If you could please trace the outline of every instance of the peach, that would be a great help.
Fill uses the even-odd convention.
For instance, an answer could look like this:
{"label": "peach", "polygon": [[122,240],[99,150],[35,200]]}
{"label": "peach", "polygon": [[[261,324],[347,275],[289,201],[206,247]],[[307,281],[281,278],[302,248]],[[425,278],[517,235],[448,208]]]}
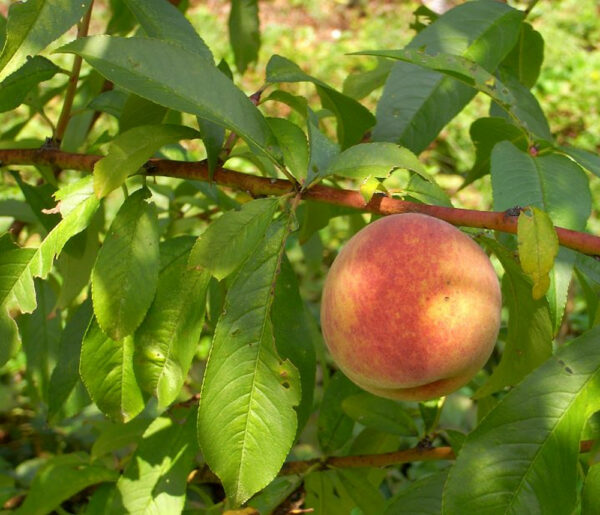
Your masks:
{"label": "peach", "polygon": [[501,294],[497,276],[488,257],[472,239],[448,223],[426,215],[411,213],[387,216],[368,225],[349,240],[335,260],[326,279],[322,296],[321,321],[324,338],[336,364],[353,381],[363,389],[383,397],[413,401],[427,400],[448,394],[466,384],[487,361],[495,344],[500,324]]}

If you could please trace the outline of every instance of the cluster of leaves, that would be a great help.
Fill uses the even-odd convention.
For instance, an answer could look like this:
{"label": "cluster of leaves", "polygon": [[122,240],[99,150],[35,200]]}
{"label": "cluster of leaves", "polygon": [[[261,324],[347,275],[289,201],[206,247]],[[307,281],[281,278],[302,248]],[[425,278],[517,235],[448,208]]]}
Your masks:
{"label": "cluster of leaves", "polygon": [[[531,88],[536,82],[543,60],[543,41],[521,12],[497,1],[476,0],[429,19],[406,48],[362,52],[393,61],[370,72],[352,75],[345,95],[280,55],[270,59],[261,93],[249,97],[237,87],[227,62],[218,62],[183,12],[166,0],[112,0],[106,34],[75,38],[48,56],[38,55],[93,8],[92,0],[31,0],[12,4],[7,21],[0,17],[0,108],[13,122],[0,130],[0,148],[17,149],[41,144],[20,136],[33,116],[43,116],[77,84],[74,107],[63,135],[54,130],[49,143],[65,151],[104,152],[90,176],[45,166],[2,172],[0,213],[14,220],[12,233],[0,237],[0,365],[11,397],[36,413],[30,417],[46,441],[42,453],[2,451],[0,500],[5,503],[25,494],[22,513],[45,513],[59,508],[91,512],[179,512],[186,509],[213,512],[248,502],[261,513],[271,513],[302,489],[305,505],[319,513],[396,513],[415,509],[428,513],[572,512],[578,505],[592,513],[600,486],[600,468],[579,455],[580,440],[599,436],[593,414],[600,409],[600,350],[596,328],[600,267],[594,259],[558,246],[554,225],[583,232],[592,209],[588,173],[600,176],[600,157],[556,144]],[[470,130],[477,157],[465,185],[491,173],[494,210],[503,211],[519,206],[518,236],[477,234],[477,241],[498,259],[507,314],[496,358],[464,391],[475,398],[479,424],[467,435],[440,424],[452,402],[398,403],[363,393],[329,363],[318,331],[318,298],[308,284],[310,274],[321,277],[326,233],[341,220],[349,225],[345,238],[365,224],[364,216],[348,208],[300,201],[304,192],[318,183],[354,185],[368,202],[377,190],[412,201],[451,207],[453,201],[416,157],[478,93],[491,99],[489,116],[475,121]],[[412,447],[423,437],[452,444],[457,457],[455,464],[413,465],[402,475],[371,468],[353,470],[308,468],[300,475],[276,477],[286,460],[335,454],[373,454]],[[260,42],[257,1],[232,0],[229,28],[238,76],[257,57]],[[291,195],[250,199],[246,193],[219,187],[215,170],[233,158],[264,177],[289,179]],[[137,173],[152,156],[197,161],[199,140],[213,182],[169,178],[152,181]],[[585,332],[556,351],[553,344],[564,320],[571,278],[577,275],[590,315]],[[78,83],[64,80],[63,53],[86,62]],[[312,83],[321,102],[317,107],[291,92],[296,82]],[[14,410],[6,412],[9,440],[24,437]],[[383,90],[374,115],[358,101],[382,85]],[[288,119],[264,116],[269,103],[285,104],[292,113]],[[218,477],[226,498],[202,470],[204,463]]]}

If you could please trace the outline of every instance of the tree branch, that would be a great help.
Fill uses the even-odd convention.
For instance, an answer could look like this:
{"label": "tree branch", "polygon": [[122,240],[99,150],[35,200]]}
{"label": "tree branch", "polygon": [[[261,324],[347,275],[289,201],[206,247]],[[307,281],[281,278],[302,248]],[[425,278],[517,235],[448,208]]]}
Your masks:
{"label": "tree branch", "polygon": [[[376,194],[369,203],[365,203],[360,192],[321,185],[317,185],[302,193],[302,198],[383,215],[412,212],[426,214],[446,221],[454,225],[492,230],[516,234],[517,228],[518,210],[509,210],[505,212],[481,211],[422,204]],[[68,153],[52,149],[10,149],[0,150],[0,165],[45,165],[91,172],[95,163],[103,156],[84,154]],[[288,180],[260,177],[223,168],[218,168],[213,179],[217,184],[243,190],[254,196],[276,195],[280,196],[294,191],[294,185]],[[188,162],[159,159],[152,159],[143,167],[147,176],[164,176],[205,181],[209,180],[208,165],[204,162]],[[556,231],[561,245],[583,253],[596,256],[600,254],[600,237],[590,234],[557,227]]]}

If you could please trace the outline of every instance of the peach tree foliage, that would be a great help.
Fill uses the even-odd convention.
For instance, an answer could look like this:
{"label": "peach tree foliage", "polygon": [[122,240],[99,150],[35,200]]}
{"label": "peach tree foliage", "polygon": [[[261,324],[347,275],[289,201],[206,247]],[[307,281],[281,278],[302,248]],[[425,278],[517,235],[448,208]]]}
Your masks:
{"label": "peach tree foliage", "polygon": [[[498,1],[474,0],[438,16],[430,12],[409,45],[400,49],[366,49],[360,54],[379,57],[376,70],[349,74],[342,92],[280,55],[270,57],[259,93],[240,89],[242,74],[259,57],[259,2],[232,0],[229,18],[230,56],[215,55],[185,15],[188,2],[161,0],[113,0],[95,5],[91,0],[30,0],[12,3],[6,19],[0,16],[0,142],[2,235],[0,239],[0,361],[3,437],[14,444],[0,451],[0,501],[28,513],[47,513],[62,507],[68,511],[179,513],[185,509],[209,514],[246,504],[263,514],[298,505],[318,513],[598,513],[600,484],[597,438],[600,403],[600,334],[596,328],[600,266],[576,244],[566,245],[558,226],[582,233],[591,214],[590,174],[600,176],[600,157],[585,150],[558,146],[532,89],[542,66],[544,41],[527,21],[526,13]],[[453,399],[405,404],[367,394],[339,373],[323,347],[318,318],[319,286],[338,246],[366,223],[356,203],[331,200],[340,187],[357,191],[364,211],[375,211],[382,195],[406,200],[408,208],[448,214],[456,204],[419,157],[476,95],[489,99],[489,114],[470,125],[474,166],[463,178],[466,185],[491,174],[491,205],[507,220],[513,219],[516,234],[483,230],[476,211],[465,215],[462,224],[498,264],[504,303],[503,324],[492,360],[460,394],[473,403],[468,414]],[[577,284],[589,315],[560,346],[555,343],[565,320],[570,284]],[[392,457],[386,470],[373,465],[383,454],[417,447],[418,451],[404,466]],[[17,411],[26,415],[33,444],[26,446]],[[26,131],[33,118],[41,122],[46,143]],[[295,93],[301,81],[315,93],[308,99]],[[374,90],[379,101],[372,113],[364,100]],[[330,456],[347,457],[335,466],[322,466]],[[437,447],[446,449],[445,460],[431,461]],[[242,167],[246,175],[223,171],[228,166]]]}

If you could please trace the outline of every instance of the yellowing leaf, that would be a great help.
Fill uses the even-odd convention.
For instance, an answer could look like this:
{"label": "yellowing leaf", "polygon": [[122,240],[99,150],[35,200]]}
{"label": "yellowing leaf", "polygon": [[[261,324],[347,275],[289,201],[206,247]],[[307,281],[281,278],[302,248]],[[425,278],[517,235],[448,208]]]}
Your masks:
{"label": "yellowing leaf", "polygon": [[533,281],[532,295],[535,300],[544,296],[550,285],[550,279],[549,274],[554,265],[554,260],[559,250],[558,238],[551,220],[547,213],[535,207],[531,207],[527,210],[521,212],[518,219],[518,244],[520,260],[522,269]]}

